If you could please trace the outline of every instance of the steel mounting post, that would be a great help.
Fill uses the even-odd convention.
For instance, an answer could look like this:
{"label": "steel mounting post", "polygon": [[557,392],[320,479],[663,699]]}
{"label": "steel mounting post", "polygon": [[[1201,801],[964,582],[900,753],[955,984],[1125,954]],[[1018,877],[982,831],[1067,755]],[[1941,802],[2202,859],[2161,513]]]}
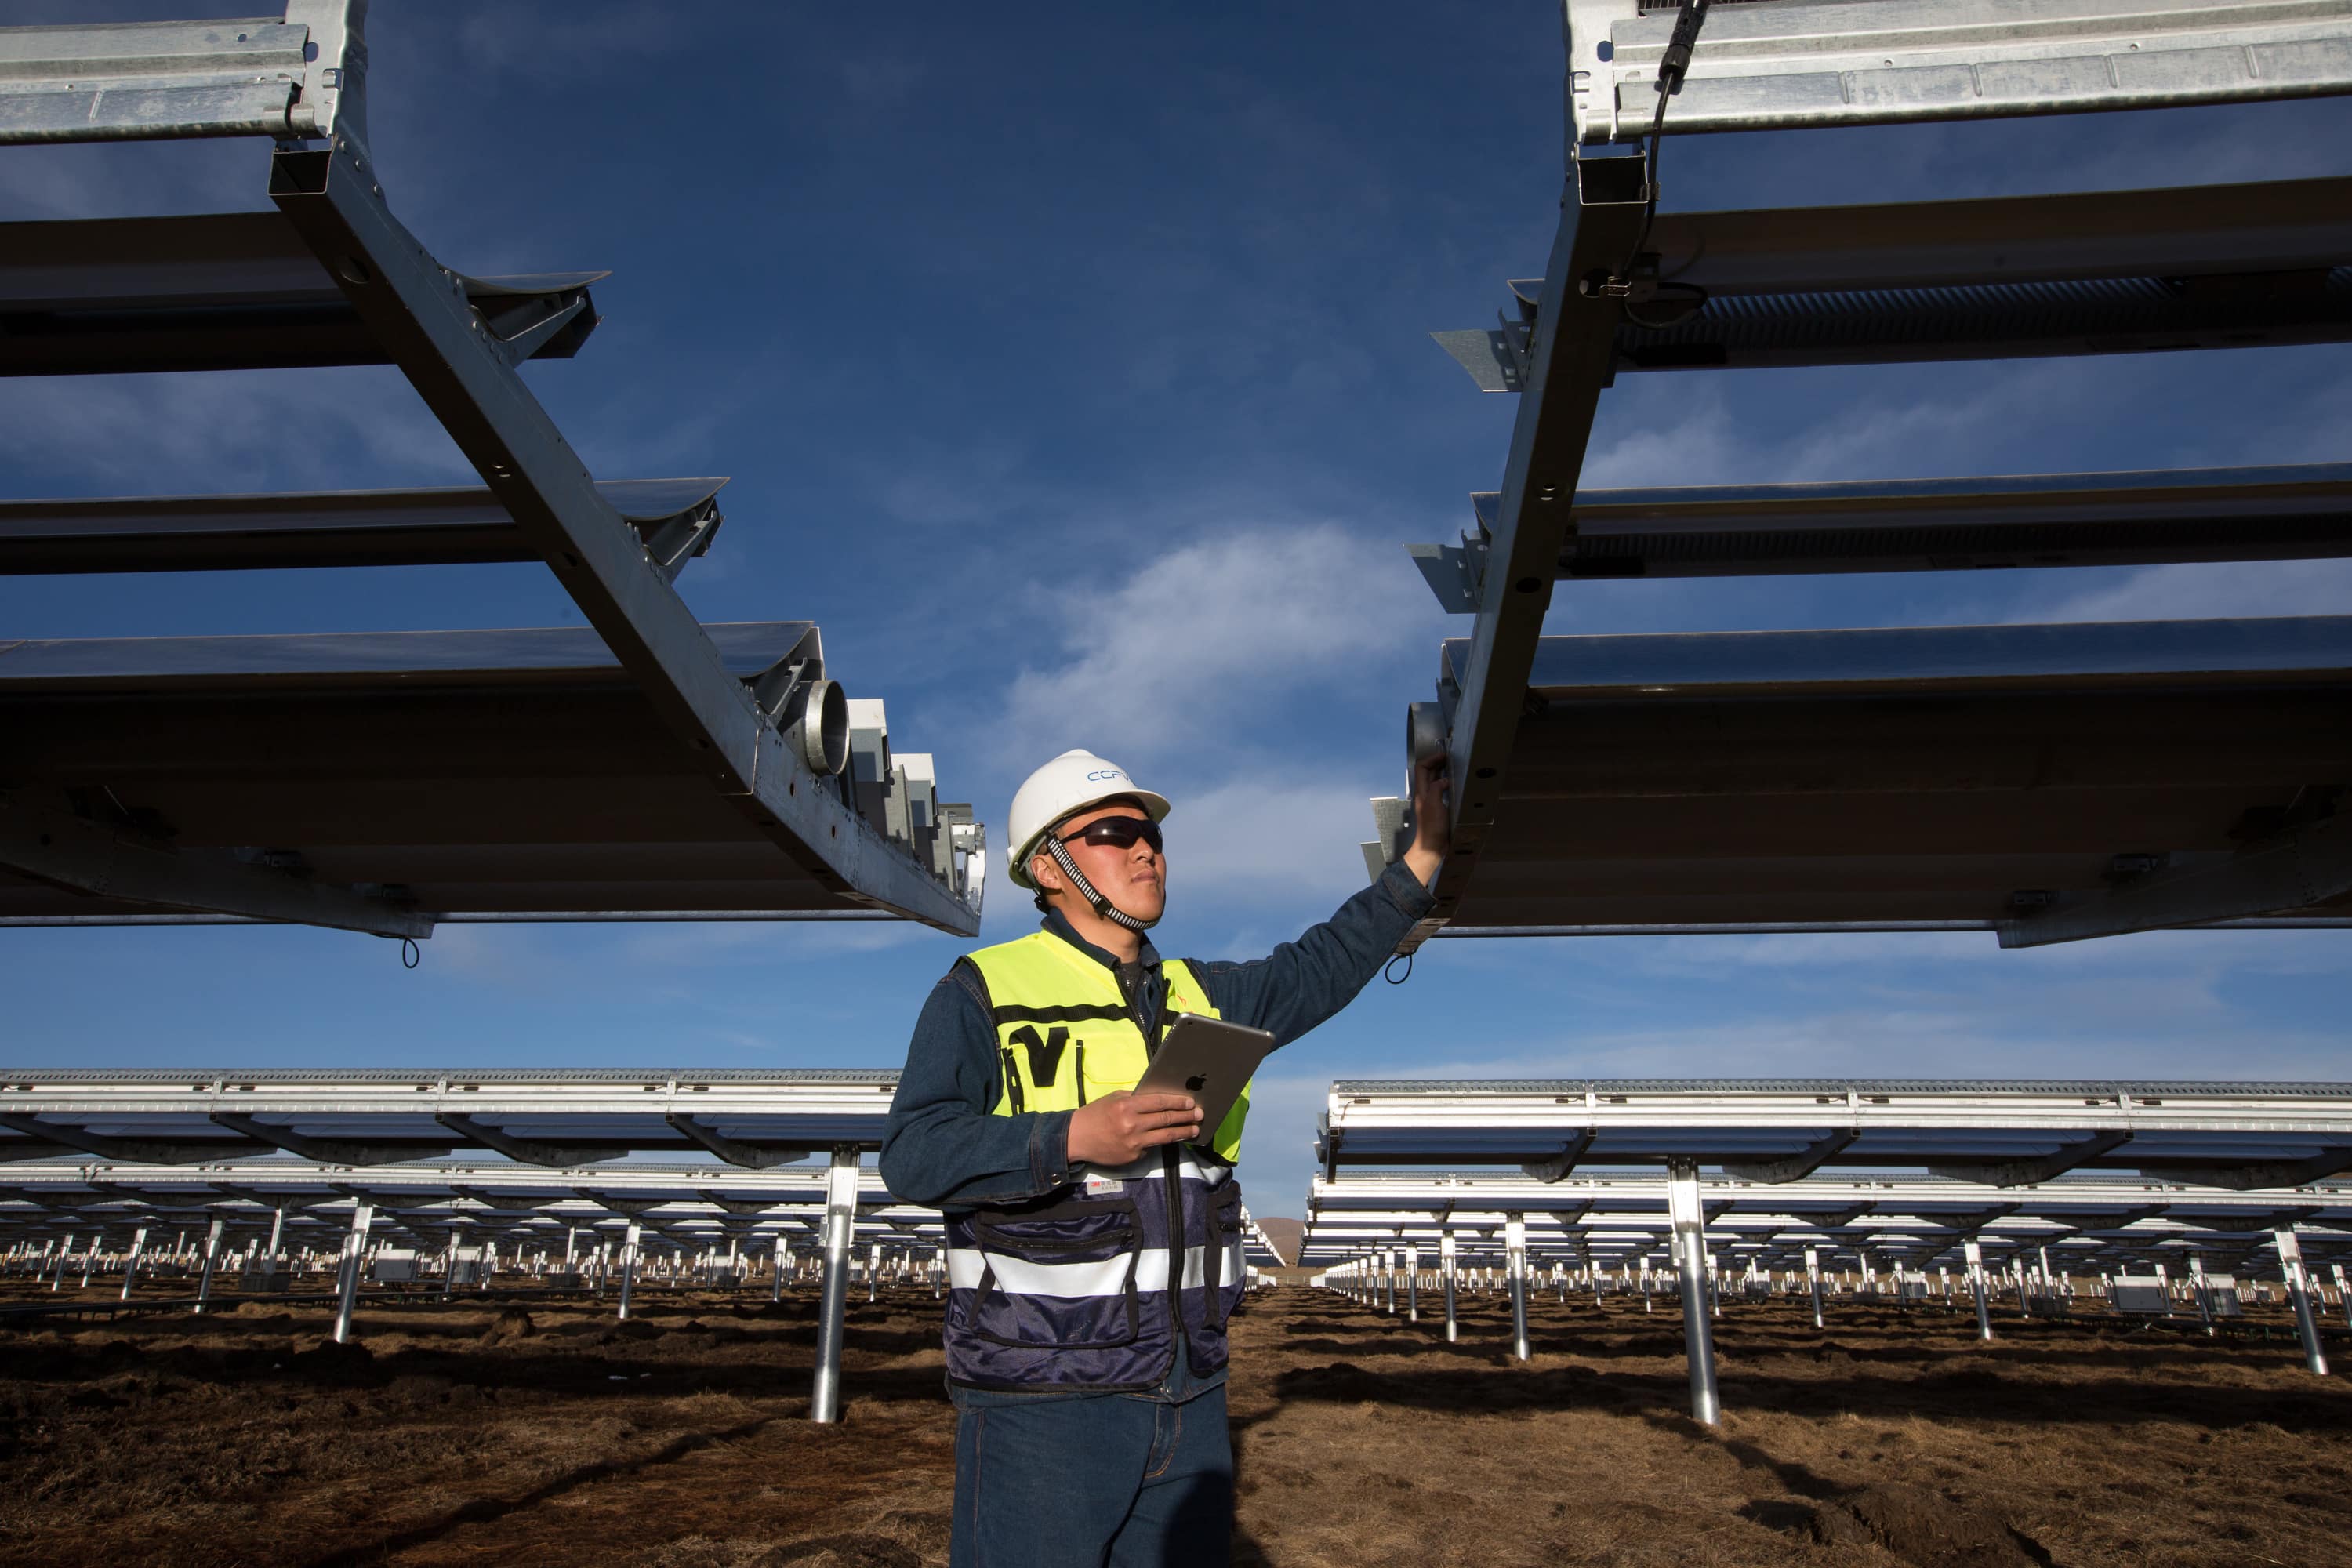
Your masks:
{"label": "steel mounting post", "polygon": [[2291,1226],[2282,1226],[2273,1232],[2274,1242],[2295,1315],[2298,1335],[2309,1371],[2315,1375],[2326,1376],[2328,1369],[2298,1239]]}
{"label": "steel mounting post", "polygon": [[1530,1359],[1531,1351],[1528,1326],[1528,1263],[1526,1248],[1526,1227],[1523,1215],[1514,1214],[1507,1217],[1505,1229],[1506,1255],[1513,1315],[1513,1351],[1515,1358],[1523,1363]]}
{"label": "steel mounting post", "polygon": [[1993,1338],[1988,1298],[1987,1285],[1980,1245],[1973,1239],[1963,1243],[1965,1259],[1972,1289],[1980,1342],[1990,1342]]}
{"label": "steel mounting post", "polygon": [[848,1276],[856,1220],[861,1153],[854,1144],[834,1148],[827,1178],[824,1266],[817,1351],[813,1384],[810,1420],[824,1425],[838,1422],[841,1412],[841,1365]]}
{"label": "steel mounting post", "polygon": [[196,1300],[192,1309],[194,1315],[204,1315],[207,1307],[225,1226],[225,1217],[216,1214],[211,1217],[204,1250],[201,1275]]}
{"label": "steel mounting post", "polygon": [[1669,1162],[1669,1212],[1677,1262],[1693,1418],[1711,1426],[1719,1422],[1720,1406],[1708,1307],[1705,1226],[1695,1161],[1676,1160]]}
{"label": "steel mounting post", "polygon": [[1437,905],[1398,946],[1411,952],[1450,919],[1471,879],[1476,856],[1500,813],[1505,769],[1515,740],[1600,395],[1611,378],[1622,302],[1599,290],[1600,281],[1625,266],[1642,228],[1648,179],[1647,157],[1638,151],[1624,156],[1580,156],[1573,161],[1546,275],[1480,593],[1473,642],[1448,739],[1453,823],[1452,851],[1433,883]]}
{"label": "steel mounting post", "polygon": [[131,1298],[138,1266],[149,1228],[142,1226],[136,1229],[125,1262],[122,1284],[120,1300],[128,1300]]}
{"label": "steel mounting post", "polygon": [[633,1216],[627,1223],[622,1252],[622,1268],[616,1315],[619,1320],[627,1320],[630,1311],[635,1273],[638,1262],[642,1230],[640,1222]]}
{"label": "steel mounting post", "polygon": [[1417,1246],[1408,1245],[1404,1250],[1408,1322],[1417,1324],[1419,1321],[1418,1309],[1418,1273],[1419,1255]]}
{"label": "steel mounting post", "polygon": [[1825,1328],[1822,1283],[1817,1249],[1809,1247],[1803,1252],[1807,1274],[1813,1327],[1818,1331]]}
{"label": "steel mounting post", "polygon": [[1451,1230],[1447,1229],[1441,1234],[1441,1270],[1444,1287],[1445,1337],[1449,1343],[1456,1342],[1459,1337],[1456,1312],[1457,1272],[1456,1243]]}
{"label": "steel mounting post", "polygon": [[373,1215],[373,1204],[364,1200],[355,1203],[351,1228],[344,1237],[338,1283],[338,1307],[332,1335],[335,1343],[345,1343],[349,1339],[363,1262],[363,1256]]}

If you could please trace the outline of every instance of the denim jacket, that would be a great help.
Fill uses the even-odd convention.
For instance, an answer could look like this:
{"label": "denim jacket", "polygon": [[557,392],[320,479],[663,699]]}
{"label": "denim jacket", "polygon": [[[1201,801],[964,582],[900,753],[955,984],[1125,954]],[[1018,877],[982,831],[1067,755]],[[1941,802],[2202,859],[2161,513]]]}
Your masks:
{"label": "denim jacket", "polygon": [[[1070,1180],[1067,1135],[1071,1111],[992,1115],[1002,1087],[995,1029],[969,989],[944,976],[932,991],[919,1017],[879,1154],[881,1173],[891,1193],[903,1201],[949,1209],[1006,1205],[1045,1195]],[[1188,962],[1221,1016],[1268,1031],[1286,1046],[1338,1013],[1378,971],[1402,938],[1434,900],[1402,861],[1341,905],[1332,917],[1259,961]],[[1147,937],[1141,948],[1143,983],[1134,1003],[1148,1039],[1164,997],[1159,955]],[[1117,967],[1112,955],[1079,938],[1059,913],[1048,913],[1043,927],[1108,967]],[[1171,1383],[1188,1381],[1181,1356]]]}
{"label": "denim jacket", "polygon": [[[1002,1205],[1045,1195],[1068,1180],[1067,1111],[996,1116],[989,1113],[1002,1091],[995,1029],[969,990],[943,977],[929,994],[916,1026],[880,1152],[880,1172],[892,1193],[902,1201],[946,1208]],[[1192,962],[1211,1003],[1230,1021],[1268,1030],[1286,1046],[1338,1013],[1362,988],[1433,900],[1400,860],[1318,925],[1259,961]],[[1138,1005],[1148,1039],[1163,994],[1157,952],[1147,937],[1141,948],[1145,982]],[[1043,926],[1107,966],[1116,966],[1110,954],[1081,939],[1056,912]]]}

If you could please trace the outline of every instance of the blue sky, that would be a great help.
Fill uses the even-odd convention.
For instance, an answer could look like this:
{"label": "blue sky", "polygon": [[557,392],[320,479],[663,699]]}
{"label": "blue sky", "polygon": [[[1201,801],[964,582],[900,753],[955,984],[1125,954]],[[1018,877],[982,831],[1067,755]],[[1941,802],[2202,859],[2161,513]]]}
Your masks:
{"label": "blue sky", "polygon": [[[600,478],[727,473],[728,527],[680,586],[705,620],[815,618],[851,694],[887,699],[897,746],[938,753],[942,790],[996,825],[1026,768],[1075,743],[1105,752],[1176,798],[1166,952],[1252,957],[1319,917],[1360,883],[1368,796],[1401,787],[1402,705],[1426,696],[1447,626],[1401,548],[1465,526],[1468,492],[1497,485],[1515,400],[1480,396],[1425,333],[1491,321],[1507,279],[1541,268],[1561,184],[1561,46],[1550,6],[847,8],[380,4],[372,23],[373,152],[394,210],[444,262],[474,273],[604,268],[603,325],[577,360],[533,365],[527,377]],[[1245,1173],[1261,1214],[1299,1212],[1315,1116],[1335,1075],[2345,1077],[2346,937],[2322,933],[2168,933],[2004,954],[1988,934],[1445,942],[1280,1058],[1262,1080]],[[961,944],[918,928],[736,926],[442,928],[412,973],[375,938],[265,929],[0,931],[0,1056],[9,1066],[895,1066],[923,994]],[[1626,378],[1605,398],[1585,482],[1626,485],[2344,460],[2352,417],[2352,350],[2330,347],[2147,358]],[[461,483],[470,473],[395,371],[0,381],[0,490],[16,497]],[[1675,141],[1663,164],[1670,210],[2113,188],[2352,173],[2352,102],[2324,101],[2136,115]],[[2335,563],[2118,571],[1562,585],[1549,630],[1643,631],[2340,611],[2352,574]],[[577,624],[579,616],[542,567],[0,580],[0,637]],[[263,208],[264,146],[228,142],[0,151],[0,219]],[[0,23],[179,16],[193,6],[0,0]],[[1011,937],[1033,919],[998,868],[985,939]]]}

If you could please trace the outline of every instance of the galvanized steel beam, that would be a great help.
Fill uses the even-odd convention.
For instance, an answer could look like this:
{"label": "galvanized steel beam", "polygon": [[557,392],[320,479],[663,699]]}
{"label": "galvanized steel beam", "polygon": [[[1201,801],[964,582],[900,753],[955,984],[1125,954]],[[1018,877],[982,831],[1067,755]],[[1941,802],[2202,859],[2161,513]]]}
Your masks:
{"label": "galvanized steel beam", "polygon": [[1625,264],[1642,228],[1648,170],[1646,160],[1636,157],[1578,160],[1572,167],[1527,356],[1526,388],[1512,437],[1496,529],[1482,582],[1472,653],[1448,739],[1453,817],[1453,852],[1436,876],[1434,910],[1398,946],[1408,953],[1452,918],[1498,809],[1508,757],[1600,394],[1606,383],[1622,303],[1599,290],[1599,281]]}
{"label": "galvanized steel beam", "polygon": [[[541,553],[489,491],[476,486],[430,489],[277,494],[0,501],[0,574],[441,564],[538,561]],[[673,579],[691,559],[706,551],[721,520],[716,499],[724,479],[597,481],[595,490],[640,535],[656,567]]]}
{"label": "galvanized steel beam", "polygon": [[301,138],[358,129],[366,49],[360,29],[368,0],[289,0],[282,18],[268,16],[219,21],[89,24],[0,28],[0,144],[255,136]]}
{"label": "galvanized steel beam", "polygon": [[[1578,491],[1556,573],[1565,580],[2121,565],[2341,557],[2352,553],[2352,463],[2276,468]],[[1478,539],[1465,535],[1465,546],[1409,546],[1425,564],[1448,551],[1468,561],[1483,554]],[[1438,597],[1448,609],[1473,608],[1449,585]]]}
{"label": "galvanized steel beam", "polygon": [[[0,316],[9,330],[0,336],[0,375],[39,375],[309,367],[389,363],[389,347],[350,306],[330,272],[280,213],[252,212],[0,224]],[[572,357],[599,321],[589,289],[609,274],[593,270],[479,279],[449,270],[445,277],[510,359]]]}
{"label": "galvanized steel beam", "polygon": [[[1664,131],[1680,134],[2147,109],[2352,92],[2352,18],[2329,0],[1846,0],[1842,3],[1712,5]],[[1646,135],[1655,104],[1654,81],[1676,9],[1637,0],[1563,0],[1562,17],[1570,54],[1568,132],[1571,143]]]}
{"label": "galvanized steel beam", "polygon": [[362,146],[339,138],[329,152],[278,153],[269,183],[273,199],[335,275],[340,288],[478,469],[664,720],[700,758],[712,785],[823,885],[852,901],[874,904],[964,935],[977,931],[978,911],[932,879],[931,870],[876,832],[814,773],[725,667],[699,626],[661,574],[650,569],[639,539],[604,500],[552,422],[514,373],[514,359],[445,272],[388,213]]}

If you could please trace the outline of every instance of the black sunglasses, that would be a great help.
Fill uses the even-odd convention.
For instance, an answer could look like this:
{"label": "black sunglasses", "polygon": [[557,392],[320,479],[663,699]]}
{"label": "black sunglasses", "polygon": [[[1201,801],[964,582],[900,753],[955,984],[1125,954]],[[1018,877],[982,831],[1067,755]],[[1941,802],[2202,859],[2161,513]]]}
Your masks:
{"label": "black sunglasses", "polygon": [[1059,834],[1065,843],[1081,841],[1088,844],[1111,847],[1121,849],[1130,848],[1139,839],[1147,844],[1154,853],[1163,852],[1163,837],[1159,824],[1143,817],[1114,816],[1097,820],[1075,834]]}

